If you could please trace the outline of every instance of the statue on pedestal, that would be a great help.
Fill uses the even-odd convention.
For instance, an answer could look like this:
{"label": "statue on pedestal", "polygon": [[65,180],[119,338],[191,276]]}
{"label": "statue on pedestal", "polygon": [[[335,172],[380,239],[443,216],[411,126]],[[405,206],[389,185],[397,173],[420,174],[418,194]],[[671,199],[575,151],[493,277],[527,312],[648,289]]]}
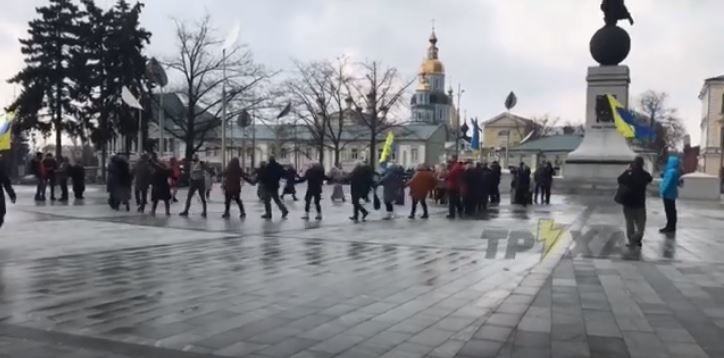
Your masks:
{"label": "statue on pedestal", "polygon": [[606,25],[613,26],[617,25],[618,20],[629,20],[630,24],[633,25],[634,21],[631,15],[625,5],[623,0],[603,0],[601,5],[601,9],[604,13],[604,17]]}

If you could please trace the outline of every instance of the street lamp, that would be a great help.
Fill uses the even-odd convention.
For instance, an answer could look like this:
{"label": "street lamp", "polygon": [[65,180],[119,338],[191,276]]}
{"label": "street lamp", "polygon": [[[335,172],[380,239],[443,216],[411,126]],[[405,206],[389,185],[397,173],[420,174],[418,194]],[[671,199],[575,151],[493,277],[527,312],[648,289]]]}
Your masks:
{"label": "street lamp", "polygon": [[236,23],[228,34],[226,39],[222,47],[222,108],[221,131],[221,168],[223,173],[227,161],[226,158],[226,141],[227,119],[227,96],[226,92],[227,80],[226,67],[227,51],[237,40],[240,29],[238,23]]}
{"label": "street lamp", "polygon": [[455,153],[456,159],[459,159],[460,146],[459,145],[460,140],[461,120],[460,116],[461,98],[462,94],[466,91],[462,89],[460,84],[458,84],[457,97],[458,101],[457,101],[455,131]]}

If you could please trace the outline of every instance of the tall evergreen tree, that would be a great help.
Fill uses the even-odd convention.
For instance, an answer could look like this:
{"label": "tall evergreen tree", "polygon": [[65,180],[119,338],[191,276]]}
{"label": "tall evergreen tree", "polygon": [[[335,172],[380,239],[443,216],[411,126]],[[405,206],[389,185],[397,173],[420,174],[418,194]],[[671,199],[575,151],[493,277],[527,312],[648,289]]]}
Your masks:
{"label": "tall evergreen tree", "polygon": [[48,130],[51,126],[55,131],[55,148],[57,157],[62,154],[62,135],[66,125],[71,119],[67,114],[70,108],[70,86],[68,65],[72,62],[72,50],[78,43],[77,29],[78,7],[69,0],[49,0],[48,6],[35,8],[40,17],[29,22],[28,38],[20,40],[22,46],[21,51],[25,57],[26,67],[13,77],[9,82],[20,84],[23,88],[22,94],[8,108],[19,113],[18,119],[20,128],[35,128]]}

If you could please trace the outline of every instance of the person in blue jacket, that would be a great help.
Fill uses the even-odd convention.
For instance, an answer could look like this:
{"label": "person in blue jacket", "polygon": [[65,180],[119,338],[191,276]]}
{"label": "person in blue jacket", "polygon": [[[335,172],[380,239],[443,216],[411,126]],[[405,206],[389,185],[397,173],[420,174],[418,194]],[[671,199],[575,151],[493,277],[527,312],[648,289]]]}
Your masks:
{"label": "person in blue jacket", "polygon": [[678,188],[680,184],[681,171],[680,168],[680,161],[678,157],[673,155],[668,158],[666,167],[662,175],[662,180],[660,184],[660,194],[663,199],[667,222],[666,226],[659,231],[662,233],[672,233],[676,231],[677,223],[677,218],[676,201],[678,197]]}

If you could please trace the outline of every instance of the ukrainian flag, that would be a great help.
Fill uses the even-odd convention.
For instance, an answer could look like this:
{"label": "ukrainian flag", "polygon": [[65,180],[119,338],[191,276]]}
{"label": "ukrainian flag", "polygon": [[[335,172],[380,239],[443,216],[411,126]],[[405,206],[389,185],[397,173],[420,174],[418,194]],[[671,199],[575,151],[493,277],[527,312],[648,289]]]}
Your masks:
{"label": "ukrainian flag", "polygon": [[14,113],[10,112],[0,116],[0,151],[9,150],[11,149],[11,144],[12,140],[11,136],[12,132],[12,121],[14,117]]}
{"label": "ukrainian flag", "polygon": [[620,134],[626,138],[630,138],[643,139],[655,136],[654,130],[650,127],[641,125],[635,120],[635,116],[629,111],[625,109],[621,103],[612,95],[607,95],[613,116],[616,129]]}
{"label": "ukrainian flag", "polygon": [[386,162],[389,158],[392,152],[394,140],[394,136],[393,132],[389,131],[387,135],[386,139],[379,161],[382,162]]}

